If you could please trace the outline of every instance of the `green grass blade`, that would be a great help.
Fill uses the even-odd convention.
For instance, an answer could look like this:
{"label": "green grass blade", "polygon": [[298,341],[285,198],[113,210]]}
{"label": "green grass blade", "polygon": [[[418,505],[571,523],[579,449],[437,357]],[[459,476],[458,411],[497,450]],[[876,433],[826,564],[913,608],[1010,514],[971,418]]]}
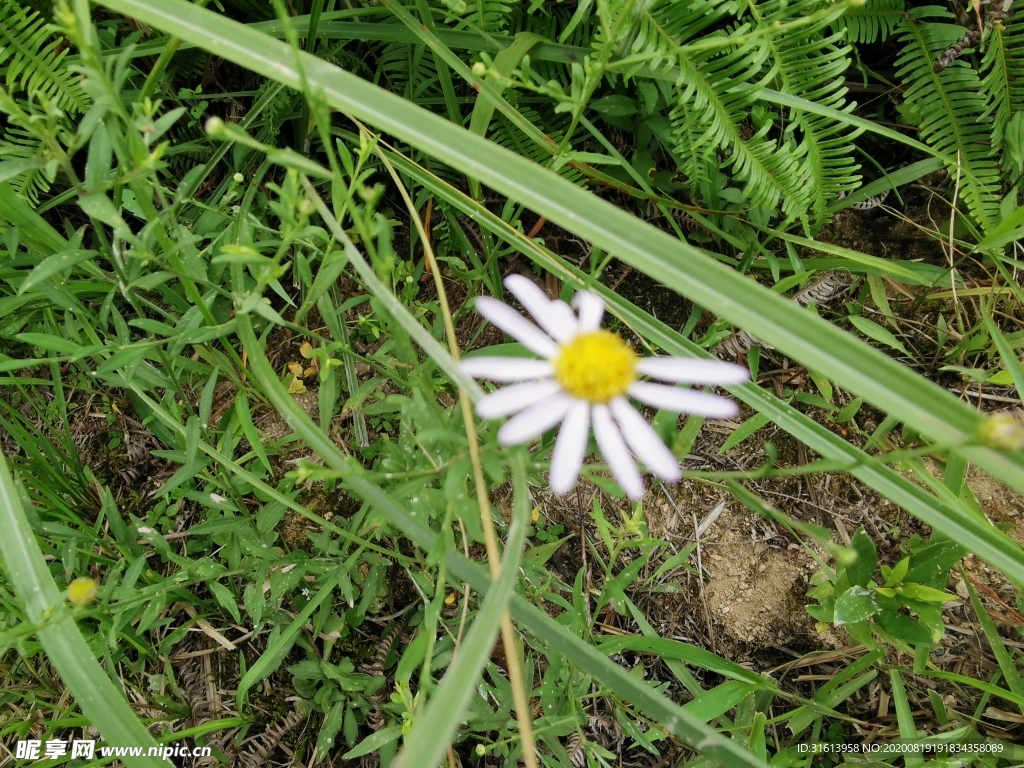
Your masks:
{"label": "green grass blade", "polygon": [[[121,690],[116,687],[101,667],[70,613],[69,607],[51,576],[23,508],[22,502],[4,456],[0,452],[0,529],[5,532],[0,538],[0,551],[5,569],[30,622],[38,627],[36,634],[48,658],[83,713],[98,730],[110,746],[156,747],[156,743],[128,705]],[[144,768],[166,768],[167,763],[159,757],[123,757],[126,765]]]}
{"label": "green grass blade", "polygon": [[500,628],[501,615],[514,594],[530,512],[525,463],[522,452],[517,452],[512,460],[514,491],[514,511],[499,574],[488,590],[458,653],[424,710],[415,720],[394,768],[433,768],[439,764],[456,731],[493,647]]}
{"label": "green grass blade", "polygon": [[49,255],[67,249],[68,241],[32,208],[27,201],[17,194],[9,184],[3,182],[0,186],[0,218],[19,228],[21,238],[39,252]]}
{"label": "green grass blade", "polygon": [[334,590],[343,578],[348,578],[343,564],[339,564],[335,572],[320,588],[301,611],[247,671],[239,683],[235,697],[237,709],[241,710],[246,693],[256,684],[277,670],[300,634],[304,630],[313,614],[326,599],[332,596]]}
{"label": "green grass blade", "polygon": [[[996,658],[1008,688],[1019,697],[1024,698],[1024,684],[1013,656],[1006,646],[986,608],[979,598],[975,589],[969,578],[961,568],[961,574],[968,589],[971,602],[982,628]],[[1024,709],[1018,703],[1018,707],[1024,714]]]}
{"label": "green grass blade", "polygon": [[[903,741],[912,742],[918,740],[918,734],[912,708],[907,696],[902,676],[898,669],[889,669],[892,696],[896,712],[900,736]],[[907,768],[920,765],[924,762],[921,757],[908,754],[903,757]]]}
{"label": "green grass blade", "polygon": [[1024,398],[1024,367],[1015,353],[1014,349],[1000,331],[989,315],[985,320],[985,325],[993,341],[1006,368],[1010,373],[1019,398]]}

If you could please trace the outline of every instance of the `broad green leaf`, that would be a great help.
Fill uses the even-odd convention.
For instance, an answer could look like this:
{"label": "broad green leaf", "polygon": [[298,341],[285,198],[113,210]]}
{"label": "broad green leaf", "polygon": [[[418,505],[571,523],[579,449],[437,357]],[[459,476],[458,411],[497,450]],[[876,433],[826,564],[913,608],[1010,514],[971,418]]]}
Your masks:
{"label": "broad green leaf", "polygon": [[899,640],[915,646],[930,646],[933,641],[932,632],[922,622],[901,613],[885,611],[876,616],[876,621],[883,630]]}
{"label": "broad green leaf", "polygon": [[242,429],[253,450],[269,473],[273,472],[270,462],[263,443],[263,439],[253,422],[246,392],[238,392],[235,409]]}
{"label": "broad green leaf", "polygon": [[81,349],[81,345],[62,337],[51,334],[43,333],[20,333],[15,335],[14,338],[21,342],[34,346],[39,347],[49,352],[55,352],[59,354],[73,354],[77,352]]}
{"label": "broad green leaf", "polygon": [[737,680],[730,680],[697,697],[683,705],[684,709],[702,721],[709,722],[728,712],[750,694],[762,689],[761,685],[742,682]]}
{"label": "broad green leaf", "polygon": [[113,227],[124,223],[118,210],[110,199],[103,193],[93,193],[78,197],[78,204],[88,216]]}
{"label": "broad green leaf", "polygon": [[759,413],[749,418],[726,439],[719,450],[719,454],[724,454],[751,436],[771,421],[770,416],[762,413]]}
{"label": "broad green leaf", "polygon": [[201,437],[202,425],[198,416],[192,416],[187,420],[185,441],[186,449],[186,464],[190,465],[194,463],[197,455],[199,442]]}
{"label": "broad green leaf", "polygon": [[870,338],[894,349],[909,357],[911,356],[902,343],[889,330],[869,319],[860,316],[850,315],[849,319],[852,325]]}
{"label": "broad green leaf", "polygon": [[322,761],[334,746],[336,737],[342,725],[347,701],[339,700],[334,703],[324,719],[323,723],[317,737],[314,762],[318,763]]}
{"label": "broad green leaf", "polygon": [[892,569],[889,574],[891,582],[890,585],[894,585],[904,581],[908,573],[910,561],[910,557],[908,556],[901,559]]}
{"label": "broad green leaf", "polygon": [[215,581],[209,581],[207,585],[219,605],[226,610],[237,624],[241,624],[241,618],[235,597],[227,587]]}
{"label": "broad green leaf", "polygon": [[877,565],[877,550],[874,543],[862,527],[854,535],[851,539],[851,546],[858,557],[856,561],[847,566],[847,573],[851,584],[862,587],[866,587],[874,575]]}
{"label": "broad green leaf", "polygon": [[912,600],[918,600],[939,603],[950,602],[958,600],[957,596],[945,592],[931,587],[916,583],[906,583],[902,589],[902,597]]}
{"label": "broad green leaf", "polygon": [[200,399],[199,414],[200,421],[204,428],[208,428],[212,413],[212,409],[220,368],[214,368],[204,388]]}
{"label": "broad green leaf", "polygon": [[342,759],[348,761],[378,751],[384,746],[399,739],[402,735],[403,728],[402,725],[395,725],[381,730],[371,734],[352,749],[342,755]]}
{"label": "broad green leaf", "polygon": [[873,591],[860,586],[854,586],[842,594],[835,602],[834,615],[834,621],[835,625],[855,624],[866,620],[877,614],[880,610]]}
{"label": "broad green leaf", "polygon": [[19,293],[24,293],[45,280],[84,261],[95,258],[99,253],[93,250],[69,249],[51,255],[38,264],[20,286]]}
{"label": "broad green leaf", "polygon": [[932,544],[912,554],[909,559],[908,569],[902,580],[906,582],[926,583],[946,572],[953,565],[958,562],[967,554],[967,550],[957,542],[945,540]]}
{"label": "broad green leaf", "polygon": [[44,168],[48,165],[44,160],[30,158],[0,162],[0,183],[8,182],[9,180],[29,171]]}

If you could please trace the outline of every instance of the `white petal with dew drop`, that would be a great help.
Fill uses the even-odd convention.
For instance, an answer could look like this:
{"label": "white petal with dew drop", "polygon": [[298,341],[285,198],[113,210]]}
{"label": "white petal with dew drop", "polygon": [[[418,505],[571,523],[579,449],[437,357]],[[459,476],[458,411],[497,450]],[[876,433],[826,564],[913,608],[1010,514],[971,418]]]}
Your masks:
{"label": "white petal with dew drop", "polygon": [[460,369],[469,376],[496,381],[522,381],[550,377],[554,376],[554,368],[550,363],[544,360],[490,356],[481,356],[463,359],[460,363]]}
{"label": "white petal with dew drop", "polygon": [[636,382],[628,389],[628,394],[645,404],[656,408],[714,418],[732,418],[738,414],[739,408],[732,400],[707,393],[665,385],[643,382]]}
{"label": "white petal with dew drop", "polygon": [[512,308],[492,297],[483,296],[476,299],[475,307],[480,314],[497,327],[505,332],[524,345],[531,351],[545,358],[552,358],[558,351],[558,346],[554,341],[536,326],[524,318]]}
{"label": "white petal with dew drop", "polygon": [[525,409],[514,416],[502,426],[498,432],[498,441],[504,445],[516,445],[529,442],[562,421],[574,400],[562,391]]}
{"label": "white petal with dew drop", "polygon": [[522,410],[562,390],[560,386],[554,379],[510,385],[484,396],[476,405],[476,412],[479,417],[485,419],[503,417]]}
{"label": "white petal with dew drop", "polygon": [[584,401],[574,400],[570,406],[562,423],[552,454],[549,482],[552,491],[557,494],[565,494],[576,484],[586,451],[589,436],[590,422],[590,404]]}
{"label": "white petal with dew drop", "polygon": [[619,428],[613,420],[609,408],[604,405],[594,405],[593,410],[593,421],[595,437],[601,453],[619,484],[631,500],[639,500],[644,495],[644,483],[633,458],[629,452]]}
{"label": "white petal with dew drop", "polygon": [[680,383],[691,383],[713,385],[730,385],[743,383],[749,381],[750,375],[747,368],[731,363],[710,360],[673,357],[651,357],[642,359],[636,366],[637,373],[665,381]]}
{"label": "white petal with dew drop", "polygon": [[505,278],[504,284],[530,313],[541,328],[557,341],[562,342],[566,341],[576,333],[576,320],[570,309],[568,314],[572,317],[571,326],[565,323],[565,313],[558,306],[564,303],[550,300],[543,290],[527,277],[514,274]]}
{"label": "white petal with dew drop", "polygon": [[666,446],[653,428],[635,408],[623,396],[612,400],[609,405],[612,414],[619,426],[622,434],[634,455],[656,476],[668,482],[678,482],[682,476],[678,460]]}
{"label": "white petal with dew drop", "polygon": [[600,328],[604,312],[604,303],[602,299],[590,291],[580,291],[574,296],[579,318],[579,329],[581,333],[593,332]]}

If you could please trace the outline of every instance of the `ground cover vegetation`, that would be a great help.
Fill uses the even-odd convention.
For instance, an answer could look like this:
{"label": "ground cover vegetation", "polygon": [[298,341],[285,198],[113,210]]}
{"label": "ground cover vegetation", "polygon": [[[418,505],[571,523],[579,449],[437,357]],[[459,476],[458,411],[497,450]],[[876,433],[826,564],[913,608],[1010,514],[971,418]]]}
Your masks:
{"label": "ground cover vegetation", "polygon": [[[1024,171],[1024,23],[1010,0],[939,4],[898,0],[414,0],[159,0],[0,0],[0,765],[16,765],[15,742],[94,738],[111,745],[198,744],[213,754],[181,765],[472,766],[642,766],[1023,765],[1024,457],[1020,181]],[[559,431],[502,419],[558,387],[593,405],[595,436],[575,486]],[[496,397],[490,378],[516,379],[511,358],[540,358],[531,370],[555,379]],[[717,388],[656,397],[631,383],[634,371]],[[523,330],[520,309],[560,343],[597,324],[605,327],[570,354]],[[608,398],[626,391],[642,403],[628,414]],[[114,764],[57,753],[52,764]],[[146,756],[117,758],[129,766],[167,764]],[[631,454],[652,474],[633,476]]]}

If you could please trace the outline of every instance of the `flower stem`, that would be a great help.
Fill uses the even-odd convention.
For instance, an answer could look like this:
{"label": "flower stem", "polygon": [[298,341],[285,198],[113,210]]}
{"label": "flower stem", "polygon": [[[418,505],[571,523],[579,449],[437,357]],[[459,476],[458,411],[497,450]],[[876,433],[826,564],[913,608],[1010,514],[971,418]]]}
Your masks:
{"label": "flower stem", "polygon": [[[459,397],[468,443],[474,482],[491,576],[496,579],[500,569],[501,558],[481,461],[478,436],[471,402],[467,392],[460,386]],[[526,768],[539,768],[533,734],[532,719],[523,679],[523,671],[511,617],[506,608],[502,615],[500,629],[521,739]],[[378,149],[377,153],[393,179],[405,203],[422,242],[426,267],[430,270],[438,297],[451,356],[457,361],[461,358],[454,324],[443,282],[426,229],[402,181],[384,153]]]}

